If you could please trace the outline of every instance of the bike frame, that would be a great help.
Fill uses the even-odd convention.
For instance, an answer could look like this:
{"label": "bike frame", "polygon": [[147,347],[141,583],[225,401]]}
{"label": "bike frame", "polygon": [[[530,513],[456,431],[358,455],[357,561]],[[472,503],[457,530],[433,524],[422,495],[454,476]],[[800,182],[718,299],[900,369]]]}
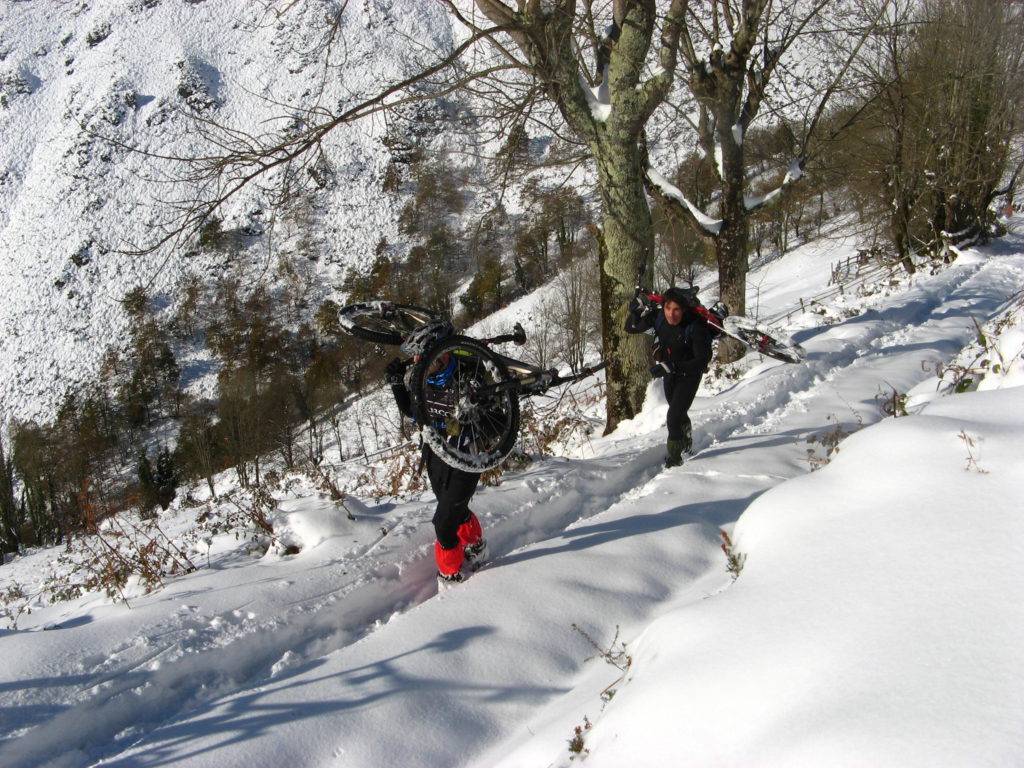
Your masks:
{"label": "bike frame", "polygon": [[585,368],[576,373],[561,377],[555,369],[545,370],[537,366],[499,354],[500,358],[513,378],[507,381],[482,387],[474,393],[479,396],[491,396],[500,392],[511,391],[522,397],[542,394],[550,388],[582,379],[593,374],[607,366],[606,360]]}
{"label": "bike frame", "polygon": [[[545,369],[495,352],[515,379],[481,388],[477,391],[477,395],[491,395],[506,391],[514,391],[521,397],[541,394],[550,388],[587,377],[606,367],[607,360],[587,367],[576,373],[565,377],[559,376],[556,369]],[[518,321],[513,328],[515,332],[477,341],[486,346],[510,342],[520,345],[526,343],[525,331]]]}

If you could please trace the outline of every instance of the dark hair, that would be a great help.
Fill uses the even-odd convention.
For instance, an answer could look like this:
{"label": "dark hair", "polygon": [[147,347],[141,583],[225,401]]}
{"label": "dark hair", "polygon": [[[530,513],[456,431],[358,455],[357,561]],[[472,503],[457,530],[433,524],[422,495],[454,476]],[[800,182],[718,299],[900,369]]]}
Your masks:
{"label": "dark hair", "polygon": [[673,302],[685,309],[700,306],[700,301],[697,295],[698,287],[683,288],[673,286],[662,294],[662,304],[669,302]]}

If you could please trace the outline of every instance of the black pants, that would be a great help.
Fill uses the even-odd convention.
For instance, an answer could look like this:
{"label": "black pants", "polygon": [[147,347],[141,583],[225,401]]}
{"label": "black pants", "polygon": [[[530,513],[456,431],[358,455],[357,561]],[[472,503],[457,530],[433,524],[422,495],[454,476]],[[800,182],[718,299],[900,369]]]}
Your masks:
{"label": "black pants", "polygon": [[701,375],[668,375],[663,378],[665,395],[669,405],[667,417],[668,439],[673,440],[681,440],[690,431],[691,422],[687,412],[694,400],[701,381]]}
{"label": "black pants", "polygon": [[424,446],[427,473],[430,484],[437,500],[437,507],[432,521],[437,539],[443,549],[453,549],[459,545],[457,531],[460,525],[468,520],[470,516],[469,503],[475,492],[480,475],[451,467],[434,454],[428,447]]}

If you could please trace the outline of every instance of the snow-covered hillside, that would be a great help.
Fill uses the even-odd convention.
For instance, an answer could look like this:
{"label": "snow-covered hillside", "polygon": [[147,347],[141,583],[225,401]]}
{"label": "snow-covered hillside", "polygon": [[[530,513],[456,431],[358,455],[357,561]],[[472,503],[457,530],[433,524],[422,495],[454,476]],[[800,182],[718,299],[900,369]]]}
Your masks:
{"label": "snow-covered hillside", "polygon": [[[437,596],[431,556],[431,498],[349,503],[354,519],[300,483],[276,494],[275,524],[303,546],[299,554],[253,556],[229,534],[201,541],[210,561],[151,595],[130,595],[130,607],[95,594],[33,610],[0,636],[5,662],[0,680],[0,764],[7,766],[539,766],[794,766],[898,767],[1018,766],[1024,754],[1024,569],[1024,525],[1019,514],[1024,448],[1024,221],[1017,219],[1008,237],[963,254],[944,271],[830,300],[790,319],[788,328],[809,354],[804,366],[751,360],[741,378],[700,395],[693,411],[697,454],[682,467],[663,471],[665,403],[654,383],[643,414],[609,436],[581,443],[572,456],[544,460],[478,493],[473,503],[491,545],[493,561],[464,584]],[[829,263],[853,243],[806,246],[752,275],[763,316],[781,315],[825,289]],[[56,552],[34,552],[2,567],[0,589],[46,573]],[[187,523],[194,509],[167,515],[167,529]],[[954,378],[972,378],[971,391],[955,394]],[[724,530],[732,538],[731,561],[721,549]],[[883,416],[885,400],[900,417]]]}
{"label": "snow-covered hillside", "polygon": [[[185,112],[257,135],[279,129],[292,112],[287,105],[335,108],[409,74],[426,51],[445,51],[452,39],[451,19],[440,4],[408,0],[370,0],[348,3],[330,54],[320,48],[328,6],[319,2],[269,4],[247,0],[95,0],[87,2],[4,2],[0,17],[0,224],[0,409],[3,418],[49,417],[66,390],[93,375],[106,345],[123,338],[128,321],[119,302],[132,287],[146,284],[162,306],[174,301],[183,274],[226,270],[227,259],[223,253],[198,252],[188,240],[145,256],[125,252],[155,242],[171,209],[164,202],[189,198],[192,188],[168,183],[180,169],[173,163],[129,151],[115,142],[164,157],[208,154],[210,150]],[[241,233],[238,270],[251,281],[272,275],[278,256],[295,250],[298,238],[312,236],[321,292],[338,284],[344,265],[368,263],[382,235],[396,240],[396,202],[380,193],[380,182],[389,161],[382,121],[368,120],[333,131],[324,148],[332,178],[296,219],[271,208],[269,195],[253,186],[222,212],[224,229]],[[290,9],[280,19],[267,6]]]}

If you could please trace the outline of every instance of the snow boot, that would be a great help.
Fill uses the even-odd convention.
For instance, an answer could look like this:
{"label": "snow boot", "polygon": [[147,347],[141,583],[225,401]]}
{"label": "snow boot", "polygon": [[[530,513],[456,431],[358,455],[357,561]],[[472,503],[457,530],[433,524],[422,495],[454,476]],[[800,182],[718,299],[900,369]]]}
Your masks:
{"label": "snow boot", "polygon": [[438,571],[437,575],[438,591],[442,592],[458,584],[463,582],[465,578],[461,571],[453,574],[444,574]]}
{"label": "snow boot", "polygon": [[479,569],[487,559],[487,544],[482,535],[482,531],[479,521],[471,510],[466,520],[459,526],[457,533],[460,543],[463,549],[464,561],[471,571]]}
{"label": "snow boot", "polygon": [[475,571],[482,567],[486,562],[488,553],[487,542],[482,538],[474,543],[464,547],[465,564],[471,571]]}
{"label": "snow boot", "polygon": [[667,453],[665,463],[665,468],[670,468],[679,466],[683,464],[683,459],[682,455],[686,449],[686,441],[681,439],[674,440],[670,438],[667,443]]}

